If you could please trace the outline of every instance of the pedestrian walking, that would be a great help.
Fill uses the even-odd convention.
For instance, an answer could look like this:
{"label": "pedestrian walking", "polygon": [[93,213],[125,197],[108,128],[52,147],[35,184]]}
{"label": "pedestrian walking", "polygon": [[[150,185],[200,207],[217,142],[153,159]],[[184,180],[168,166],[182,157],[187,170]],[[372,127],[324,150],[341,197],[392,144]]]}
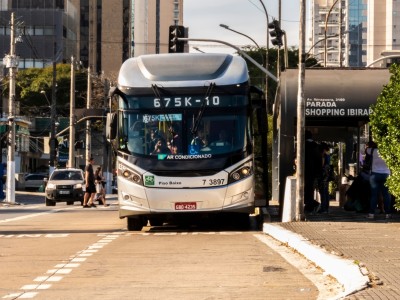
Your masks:
{"label": "pedestrian walking", "polygon": [[95,176],[96,193],[95,197],[95,201],[99,201],[106,207],[110,205],[106,204],[105,193],[105,180],[103,174],[102,169],[99,165],[96,169],[94,176]]}
{"label": "pedestrian walking", "polygon": [[85,190],[83,206],[84,208],[95,207],[97,206],[93,203],[96,192],[95,179],[93,168],[94,159],[95,158],[91,157],[88,159],[88,163],[85,167],[85,180],[86,190]]}

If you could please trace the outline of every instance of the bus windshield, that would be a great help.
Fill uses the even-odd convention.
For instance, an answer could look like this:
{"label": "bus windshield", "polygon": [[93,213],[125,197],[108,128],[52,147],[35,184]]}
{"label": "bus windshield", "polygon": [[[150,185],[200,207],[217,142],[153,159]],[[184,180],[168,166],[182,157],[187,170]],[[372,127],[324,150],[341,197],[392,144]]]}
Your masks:
{"label": "bus windshield", "polygon": [[127,111],[121,112],[122,116],[121,133],[124,142],[120,144],[120,149],[134,155],[143,155],[148,156],[161,154],[176,155],[177,160],[182,155],[193,155],[206,154],[215,155],[238,151],[245,148],[247,140],[247,117],[245,108],[238,107],[229,113],[229,109],[224,111],[221,110],[217,111],[206,110],[199,121],[197,117],[198,110],[178,110],[175,112],[162,113],[158,110],[146,113],[140,112]]}

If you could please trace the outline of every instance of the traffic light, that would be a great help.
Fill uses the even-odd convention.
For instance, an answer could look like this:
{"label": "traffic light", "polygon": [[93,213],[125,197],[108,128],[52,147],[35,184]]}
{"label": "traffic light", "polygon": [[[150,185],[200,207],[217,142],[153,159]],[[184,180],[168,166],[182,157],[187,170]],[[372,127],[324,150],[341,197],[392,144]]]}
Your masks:
{"label": "traffic light", "polygon": [[183,53],[184,51],[185,41],[179,41],[178,38],[184,38],[185,36],[185,27],[183,26],[173,25],[169,27],[169,53]]}
{"label": "traffic light", "polygon": [[270,35],[272,39],[271,42],[274,46],[278,46],[280,48],[282,45],[283,47],[282,37],[285,33],[280,27],[279,21],[278,20],[274,20],[268,24],[269,32]]}

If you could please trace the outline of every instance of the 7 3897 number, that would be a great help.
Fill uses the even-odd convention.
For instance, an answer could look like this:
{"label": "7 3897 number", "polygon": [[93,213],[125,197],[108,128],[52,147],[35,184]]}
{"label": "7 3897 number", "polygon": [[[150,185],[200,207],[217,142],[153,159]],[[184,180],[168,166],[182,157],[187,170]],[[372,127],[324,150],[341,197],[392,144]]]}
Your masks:
{"label": "7 3897 number", "polygon": [[226,179],[203,179],[203,185],[216,186],[223,185],[225,180]]}

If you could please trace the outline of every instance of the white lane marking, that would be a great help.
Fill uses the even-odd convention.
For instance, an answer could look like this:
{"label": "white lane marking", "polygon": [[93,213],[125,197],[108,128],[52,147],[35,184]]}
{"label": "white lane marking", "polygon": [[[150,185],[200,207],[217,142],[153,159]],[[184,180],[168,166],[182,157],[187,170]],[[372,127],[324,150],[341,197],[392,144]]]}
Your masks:
{"label": "white lane marking", "polygon": [[39,292],[25,292],[27,293],[23,293],[20,297],[17,298],[20,299],[30,299],[35,297],[38,293]]}
{"label": "white lane marking", "polygon": [[61,276],[57,276],[53,275],[49,277],[45,280],[48,282],[57,282],[62,280],[64,278]]}
{"label": "white lane marking", "polygon": [[39,213],[30,214],[22,216],[20,216],[12,218],[1,220],[0,219],[0,223],[6,223],[14,221],[22,220],[35,217],[49,214],[54,213],[60,210],[51,210],[51,211]]}
{"label": "white lane marking", "polygon": [[17,235],[13,234],[4,234],[6,235],[0,234],[0,238],[6,238],[8,239],[15,238],[19,239],[24,238],[42,238],[40,237],[49,238],[62,238],[67,237],[70,235],[68,234],[21,234]]}
{"label": "white lane marking", "polygon": [[72,269],[67,269],[61,268],[63,269],[52,269],[47,271],[46,273],[53,274],[67,274],[71,273]]}
{"label": "white lane marking", "polygon": [[70,261],[72,262],[82,262],[86,261],[86,258],[75,258]]}
{"label": "white lane marking", "polygon": [[0,219],[0,223],[7,223],[9,222],[22,220],[35,217],[41,216],[58,212],[62,211],[78,209],[76,208],[62,208],[58,209],[53,209],[45,212],[29,214],[12,218],[1,220]]}
{"label": "white lane marking", "polygon": [[79,254],[79,256],[83,257],[87,256],[86,257],[92,256],[94,254],[92,253],[81,253],[83,254]]}
{"label": "white lane marking", "polygon": [[[31,284],[25,285],[21,287],[22,292],[18,293],[9,294],[2,297],[2,299],[30,299],[35,297],[39,293],[36,291],[40,290],[49,289],[52,285],[51,283],[57,282],[62,280],[64,277],[59,275],[67,275],[71,273],[73,269],[70,268],[78,268],[81,264],[77,262],[84,262],[87,258],[80,256],[91,256],[96,253],[100,247],[100,249],[107,245],[116,238],[120,236],[118,232],[117,234],[111,234],[103,238],[89,246],[86,249],[78,251],[76,254],[71,256],[66,263],[60,263],[55,265],[54,269],[50,269],[45,272],[50,275],[47,276],[39,276],[32,280],[38,284]],[[37,292],[32,292],[29,290],[34,290]]]}
{"label": "white lane marking", "polygon": [[67,267],[68,268],[75,268],[80,266],[80,264],[76,263],[68,263],[66,264],[58,264],[54,266],[54,267],[58,269]]}
{"label": "white lane marking", "polygon": [[37,284],[34,284],[30,285],[26,285],[21,288],[21,289],[25,290],[42,289],[47,289],[51,287],[51,284],[43,284],[39,285]]}

